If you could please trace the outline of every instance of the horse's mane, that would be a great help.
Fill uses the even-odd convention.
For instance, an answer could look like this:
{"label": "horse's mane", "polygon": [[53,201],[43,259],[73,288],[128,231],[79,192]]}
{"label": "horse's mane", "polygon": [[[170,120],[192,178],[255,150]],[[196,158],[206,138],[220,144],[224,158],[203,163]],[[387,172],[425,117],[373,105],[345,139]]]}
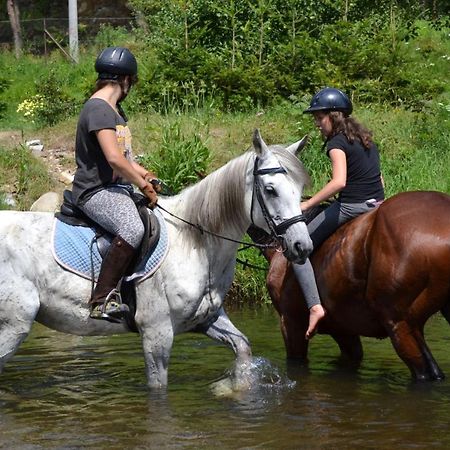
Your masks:
{"label": "horse's mane", "polygon": [[[233,233],[243,233],[248,225],[248,214],[245,210],[244,204],[246,175],[248,167],[255,155],[254,151],[250,149],[245,153],[233,159],[223,166],[210,174],[198,183],[182,191],[184,209],[183,218],[192,224],[199,225],[204,229],[212,232],[229,236]],[[276,157],[281,165],[286,169],[288,176],[293,182],[303,184],[309,183],[309,176],[298,158],[280,146],[270,146],[269,148]],[[191,227],[193,239],[200,238],[201,234],[195,228]]]}

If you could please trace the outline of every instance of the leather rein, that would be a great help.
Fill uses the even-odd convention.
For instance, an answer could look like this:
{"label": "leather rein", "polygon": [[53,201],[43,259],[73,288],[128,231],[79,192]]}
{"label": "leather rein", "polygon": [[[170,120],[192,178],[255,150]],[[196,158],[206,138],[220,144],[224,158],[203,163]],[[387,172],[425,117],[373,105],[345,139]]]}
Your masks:
{"label": "leather rein", "polygon": [[286,174],[287,172],[282,166],[263,169],[259,168],[260,159],[256,155],[253,171],[253,188],[251,206],[251,221],[254,226],[253,211],[256,197],[264,218],[271,232],[272,243],[264,244],[244,242],[221,235],[205,229],[199,224],[192,223],[170,212],[157,203],[156,206],[171,216],[197,229],[202,234],[206,233],[215,237],[243,245],[249,247],[255,247],[260,249],[275,248],[280,245],[284,251],[285,243],[283,236],[289,227],[294,224],[301,221],[306,223],[306,217],[302,214],[293,217],[285,220],[277,224],[270,215],[263,196],[259,177],[268,174],[282,173]]}

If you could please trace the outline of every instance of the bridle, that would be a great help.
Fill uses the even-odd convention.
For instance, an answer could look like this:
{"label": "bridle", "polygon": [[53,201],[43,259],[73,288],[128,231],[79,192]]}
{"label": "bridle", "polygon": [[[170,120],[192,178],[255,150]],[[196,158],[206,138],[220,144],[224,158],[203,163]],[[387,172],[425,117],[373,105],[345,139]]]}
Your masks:
{"label": "bridle", "polygon": [[287,172],[282,166],[265,168],[259,168],[260,159],[256,155],[253,170],[253,189],[251,205],[251,221],[253,225],[255,225],[253,217],[254,201],[255,195],[262,212],[263,216],[270,230],[272,238],[279,242],[284,251],[285,244],[283,236],[289,227],[298,222],[306,222],[306,217],[302,214],[287,219],[277,224],[273,218],[270,215],[264,200],[262,193],[260,181],[260,176],[268,174],[282,173],[286,174]]}
{"label": "bridle", "polygon": [[[271,168],[259,168],[260,159],[256,155],[253,170],[253,186],[250,215],[251,215],[251,223],[256,226],[253,219],[254,199],[256,197],[262,211],[263,216],[268,226],[271,233],[270,237],[272,242],[263,244],[254,242],[252,243],[240,241],[221,235],[205,229],[199,224],[192,223],[172,213],[157,203],[155,206],[164,211],[171,216],[195,228],[203,234],[205,233],[221,239],[240,244],[246,247],[255,247],[261,249],[273,248],[281,245],[283,252],[285,249],[285,242],[283,236],[290,226],[298,222],[306,222],[306,217],[302,214],[293,217],[285,220],[277,224],[270,215],[264,200],[261,190],[261,185],[258,177],[268,174],[279,173],[287,174],[287,172],[282,166]],[[278,242],[275,245],[273,241]]]}

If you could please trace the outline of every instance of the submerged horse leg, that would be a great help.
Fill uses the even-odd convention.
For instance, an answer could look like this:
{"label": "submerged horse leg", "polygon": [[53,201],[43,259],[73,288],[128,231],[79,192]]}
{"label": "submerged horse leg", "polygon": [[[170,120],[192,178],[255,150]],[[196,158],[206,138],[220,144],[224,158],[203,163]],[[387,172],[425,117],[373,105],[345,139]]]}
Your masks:
{"label": "submerged horse leg", "polygon": [[21,344],[28,335],[40,306],[38,295],[31,283],[25,280],[18,280],[16,274],[14,279],[7,275],[7,278],[3,278],[0,289],[0,372],[2,371],[5,364],[16,352]]}
{"label": "submerged horse leg", "polygon": [[144,353],[145,364],[146,368],[147,382],[148,387],[152,389],[157,388],[163,388],[167,386],[168,382],[168,368],[171,350],[173,342],[173,333],[168,331],[169,329],[165,330],[160,328],[156,329],[145,329],[141,334]]}
{"label": "submerged horse leg", "polygon": [[286,351],[287,359],[293,362],[307,362],[308,348],[308,340],[305,339],[305,334],[308,327],[309,319],[309,311],[303,299],[302,293],[294,275],[294,273],[286,258],[280,253],[275,253],[271,256],[270,267],[266,282],[267,288],[273,304],[280,317],[280,327],[284,342]]}
{"label": "submerged horse leg", "polygon": [[331,334],[331,335],[338,345],[341,352],[341,357],[353,363],[358,364],[362,361],[363,357],[363,349],[361,341],[360,336],[356,335],[349,335]]}
{"label": "submerged horse leg", "polygon": [[[227,386],[226,390],[233,392],[238,392],[247,390],[255,384],[254,373],[253,373],[251,348],[248,339],[232,324],[222,307],[219,311],[217,319],[208,323],[196,327],[195,332],[200,332],[213,339],[224,343],[231,347],[236,356],[235,365],[230,377],[228,381],[232,384]],[[222,387],[219,391],[223,390]]]}
{"label": "submerged horse leg", "polygon": [[223,308],[220,308],[217,318],[214,321],[198,326],[194,331],[200,332],[213,339],[224,343],[231,347],[236,356],[236,360],[238,364],[250,360],[252,356],[250,344],[246,336],[241,333],[233,324],[228,317]]}
{"label": "submerged horse leg", "polygon": [[413,377],[418,381],[423,381],[440,380],[444,379],[444,375],[437,363],[434,359],[429,349],[424,340],[423,331],[418,329],[417,327],[413,327],[405,321],[401,321],[392,325],[389,330],[391,341],[399,357],[403,360],[410,370]]}

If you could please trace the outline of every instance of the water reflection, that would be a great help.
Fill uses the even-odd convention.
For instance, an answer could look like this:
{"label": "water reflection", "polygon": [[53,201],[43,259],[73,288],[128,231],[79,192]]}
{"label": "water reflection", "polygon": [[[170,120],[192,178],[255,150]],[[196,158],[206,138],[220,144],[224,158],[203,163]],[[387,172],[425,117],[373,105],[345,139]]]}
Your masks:
{"label": "water reflection", "polygon": [[[237,398],[217,397],[211,387],[212,381],[228,376],[233,366],[233,357],[228,349],[198,335],[177,336],[169,370],[169,389],[165,392],[149,392],[146,387],[143,358],[138,336],[132,335],[107,338],[83,338],[63,335],[38,326],[0,378],[0,448],[29,449],[53,448],[64,449],[92,448],[99,449],[182,448],[193,449],[218,447],[225,448],[347,448],[357,446],[364,448],[447,448],[450,444],[447,431],[450,418],[450,385],[448,381],[424,385],[411,383],[408,369],[398,359],[388,341],[364,340],[365,357],[359,369],[338,364],[339,350],[330,337],[318,336],[311,342],[309,367],[287,366],[276,315],[269,309],[238,311],[231,314],[233,322],[252,339],[257,384]],[[428,328],[430,346],[443,371],[450,376],[450,357],[448,353],[448,324],[436,317]]]}

